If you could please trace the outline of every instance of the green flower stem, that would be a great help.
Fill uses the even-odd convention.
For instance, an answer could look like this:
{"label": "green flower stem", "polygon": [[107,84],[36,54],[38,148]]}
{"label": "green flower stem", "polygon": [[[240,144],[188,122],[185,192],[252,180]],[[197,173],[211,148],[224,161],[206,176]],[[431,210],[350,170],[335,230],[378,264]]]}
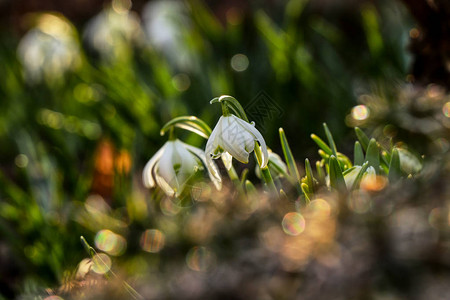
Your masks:
{"label": "green flower stem", "polygon": [[220,102],[221,104],[222,112],[223,116],[230,116],[230,113],[228,108],[226,102]]}
{"label": "green flower stem", "polygon": [[233,166],[231,166],[231,167],[227,172],[231,180],[236,186],[237,187],[241,186],[241,182],[237,173]]}
{"label": "green flower stem", "polygon": [[269,192],[278,198],[279,198],[279,195],[277,189],[275,185],[272,177],[269,170],[268,166],[262,167],[262,155],[261,150],[258,143],[256,141],[254,150],[256,158],[260,167],[261,173],[264,181],[268,188]]}
{"label": "green flower stem", "polygon": [[169,136],[168,140],[171,141],[172,141],[176,140],[176,136],[174,131],[174,127],[170,127],[169,132]]}
{"label": "green flower stem", "polygon": [[[138,292],[129,285],[126,281],[122,281],[123,286],[124,288],[130,295],[133,299],[140,299],[138,300],[144,299]],[[80,240],[82,244],[92,259],[97,255],[97,253],[94,248],[89,245],[89,244],[83,236],[82,237],[81,235]],[[118,275],[114,273],[110,268],[109,271],[106,273],[104,275],[106,279],[110,279],[111,274],[114,278],[118,279]],[[107,266],[105,262],[100,258],[99,258],[101,262],[102,263],[106,266]]]}

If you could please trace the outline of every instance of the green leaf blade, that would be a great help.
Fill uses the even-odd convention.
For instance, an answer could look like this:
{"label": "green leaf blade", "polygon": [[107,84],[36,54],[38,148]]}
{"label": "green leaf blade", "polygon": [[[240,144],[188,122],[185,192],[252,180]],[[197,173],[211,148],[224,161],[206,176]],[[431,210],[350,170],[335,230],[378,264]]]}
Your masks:
{"label": "green leaf blade", "polygon": [[362,165],[364,162],[364,155],[362,147],[360,143],[361,142],[356,141],[355,143],[354,150],[354,165]]}
{"label": "green leaf blade", "polygon": [[347,191],[347,190],[344,178],[338,161],[334,155],[331,155],[329,159],[329,168],[330,186],[335,189],[342,193],[348,192]]}
{"label": "green leaf blade", "polygon": [[399,152],[395,147],[392,152],[389,168],[388,178],[389,182],[395,182],[399,180],[401,178],[402,174],[400,160]]}

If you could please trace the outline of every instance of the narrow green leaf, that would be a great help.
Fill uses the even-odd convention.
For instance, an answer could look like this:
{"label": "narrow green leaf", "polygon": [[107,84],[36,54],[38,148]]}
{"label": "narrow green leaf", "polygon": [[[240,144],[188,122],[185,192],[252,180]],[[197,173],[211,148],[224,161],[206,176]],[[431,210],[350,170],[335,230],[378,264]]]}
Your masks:
{"label": "narrow green leaf", "polygon": [[389,172],[389,163],[391,159],[391,155],[390,155],[384,150],[381,151],[380,160],[380,167],[384,172],[387,175]]}
{"label": "narrow green leaf", "polygon": [[306,204],[309,204],[311,200],[310,201],[309,192],[309,188],[307,184],[306,183],[302,183],[301,186],[302,191],[305,197],[305,200]]}
{"label": "narrow green leaf", "polygon": [[394,182],[401,178],[402,174],[400,160],[399,152],[395,147],[392,152],[389,168],[389,171],[388,176],[389,182]]}
{"label": "narrow green leaf", "polygon": [[367,152],[367,148],[369,144],[369,139],[367,135],[358,127],[355,127],[354,129],[357,137],[361,145],[365,152],[366,150]]}
{"label": "narrow green leaf", "polygon": [[342,173],[344,177],[349,173],[353,171],[356,167],[357,166],[353,166],[353,167],[347,169],[342,172]]}
{"label": "narrow green leaf", "polygon": [[343,193],[347,192],[345,181],[338,161],[334,155],[331,155],[329,161],[329,168],[330,186],[334,188]]}
{"label": "narrow green leaf", "polygon": [[338,152],[337,155],[338,162],[339,162],[342,169],[343,170],[345,170],[352,167],[353,166],[351,161],[347,156],[343,154]]}
{"label": "narrow green leaf", "polygon": [[337,156],[337,151],[335,143],[332,135],[326,123],[323,123],[323,125],[328,141],[329,144],[332,151],[332,153],[336,158]]}
{"label": "narrow green leaf", "polygon": [[377,15],[378,13],[376,9],[373,5],[365,5],[361,10],[361,16],[363,27],[365,31],[365,35],[367,40],[367,44],[370,51],[372,57],[378,57],[383,50],[383,38],[381,34],[378,17]]}
{"label": "narrow green leaf", "polygon": [[300,176],[297,168],[296,163],[290,148],[286,137],[283,129],[279,127],[279,131],[280,139],[287,166],[288,166],[289,172],[297,181],[298,182],[300,182]]}
{"label": "narrow green leaf", "polygon": [[330,156],[331,155],[326,154],[326,152],[321,149],[320,150],[319,148],[318,153],[323,159],[328,160]]}
{"label": "narrow green leaf", "polygon": [[354,151],[354,165],[362,165],[364,161],[364,154],[361,145],[358,141],[355,142]]}
{"label": "narrow green leaf", "polygon": [[391,160],[391,154],[387,151],[382,148],[381,157],[384,162],[385,162],[388,166]]}
{"label": "narrow green leaf", "polygon": [[241,180],[240,178],[241,185],[244,185],[247,178],[248,172],[249,174],[249,169],[246,168],[242,171],[241,176]]}
{"label": "narrow green leaf", "polygon": [[211,133],[211,129],[205,122],[198,118],[194,116],[182,116],[173,119],[166,123],[161,129],[160,134],[163,135],[172,127],[176,127],[190,131],[195,133],[206,139],[208,139]]}
{"label": "narrow green leaf", "polygon": [[311,138],[325,153],[329,155],[333,154],[332,150],[331,149],[321,138],[314,134],[311,134]]}
{"label": "narrow green leaf", "polygon": [[245,188],[248,196],[249,195],[253,195],[257,193],[257,191],[255,187],[251,181],[247,180],[245,180]]}
{"label": "narrow green leaf", "polygon": [[92,258],[96,255],[96,251],[92,248],[83,236],[80,236],[80,240],[83,246],[87,252],[91,257]]}
{"label": "narrow green leaf", "polygon": [[365,160],[368,161],[369,165],[370,166],[374,167],[375,170],[378,175],[380,171],[380,160],[379,156],[380,156],[379,152],[379,148],[375,139],[373,138],[372,138],[369,143],[368,147],[367,148],[366,156]]}
{"label": "narrow green leaf", "polygon": [[314,193],[314,181],[313,172],[310,164],[309,159],[306,158],[305,161],[306,180],[306,184],[307,182],[309,192],[312,194]]}
{"label": "narrow green leaf", "polygon": [[297,168],[296,163],[290,148],[285,134],[283,128],[279,128],[279,132],[280,140],[282,146],[283,152],[285,159],[290,175],[294,178],[296,183],[295,185],[297,189],[298,192],[301,193],[301,179]]}
{"label": "narrow green leaf", "polygon": [[364,174],[369,166],[369,164],[370,163],[366,162],[364,163],[363,163],[361,168],[358,174],[355,179],[351,188],[352,191],[358,189],[360,185],[362,179],[364,175]]}
{"label": "narrow green leaf", "polygon": [[316,170],[318,178],[318,180],[321,184],[325,184],[325,172],[323,168],[323,164],[319,161],[316,161]]}

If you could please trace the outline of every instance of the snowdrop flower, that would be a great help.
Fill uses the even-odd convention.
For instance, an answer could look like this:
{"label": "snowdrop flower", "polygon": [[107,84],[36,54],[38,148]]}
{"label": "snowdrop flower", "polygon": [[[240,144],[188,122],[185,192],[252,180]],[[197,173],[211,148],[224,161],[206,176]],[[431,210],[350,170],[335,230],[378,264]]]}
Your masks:
{"label": "snowdrop flower", "polygon": [[251,124],[231,114],[225,116],[221,116],[217,124],[211,134],[206,145],[206,154],[207,166],[212,169],[214,165],[213,160],[222,156],[225,165],[227,169],[231,168],[232,157],[243,163],[248,163],[249,155],[254,149],[256,140],[259,144],[262,151],[262,157],[261,168],[265,168],[267,166],[269,157],[266,144],[260,132]]}
{"label": "snowdrop flower", "polygon": [[[145,186],[149,188],[155,187],[156,183],[168,196],[179,196],[184,189],[186,183],[197,171],[207,164],[205,154],[202,150],[184,143],[177,139],[175,140],[169,140],[147,163],[143,171],[143,181]],[[208,164],[208,172],[211,180],[219,191],[221,188],[221,178],[217,166],[214,164]]]}
{"label": "snowdrop flower", "polygon": [[81,60],[78,42],[75,37],[75,29],[65,18],[57,14],[44,13],[39,16],[35,27],[26,33],[26,34],[21,40],[17,49],[18,57],[23,66],[26,80],[31,83],[37,83],[44,79],[52,81],[59,80],[65,72],[75,69],[79,64]]}
{"label": "snowdrop flower", "polygon": [[91,47],[100,54],[101,58],[107,61],[113,61],[119,59],[129,59],[132,45],[140,44],[144,37],[144,33],[137,14],[126,9],[118,10],[113,6],[110,8],[105,9],[89,21],[83,34],[83,38],[87,43]]}

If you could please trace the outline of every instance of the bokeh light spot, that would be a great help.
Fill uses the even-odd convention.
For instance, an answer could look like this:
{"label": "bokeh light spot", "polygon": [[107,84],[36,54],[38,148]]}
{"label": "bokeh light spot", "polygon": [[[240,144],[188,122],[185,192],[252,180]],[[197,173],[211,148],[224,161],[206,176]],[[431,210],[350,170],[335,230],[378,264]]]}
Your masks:
{"label": "bokeh light spot", "polygon": [[435,229],[440,230],[446,229],[450,227],[450,210],[447,209],[443,207],[437,207],[433,209],[432,209],[428,217],[429,224]]}
{"label": "bokeh light spot", "polygon": [[357,190],[353,192],[352,192],[349,198],[348,199],[348,207],[353,211],[359,214],[363,214],[368,212],[371,206],[371,200],[370,195],[366,192],[362,190]]}
{"label": "bokeh light spot", "polygon": [[385,177],[381,176],[364,176],[361,182],[361,188],[367,191],[374,191],[372,192],[380,191],[385,188],[387,184],[387,180]]}
{"label": "bokeh light spot", "polygon": [[420,34],[420,31],[416,28],[412,28],[409,32],[410,37],[414,39],[418,38]]}
{"label": "bokeh light spot", "polygon": [[209,200],[211,196],[212,190],[210,186],[206,183],[204,182],[195,183],[191,190],[191,196],[195,201],[204,202]]}
{"label": "bokeh light spot", "polygon": [[210,270],[215,260],[215,256],[214,255],[210,250],[205,247],[199,247],[197,246],[190,249],[186,256],[186,262],[188,267],[192,270],[200,272],[204,272]]}
{"label": "bokeh light spot", "polygon": [[15,157],[15,163],[17,167],[21,168],[25,168],[28,164],[29,161],[27,156],[24,154],[20,154]]}
{"label": "bokeh light spot", "polygon": [[239,25],[242,21],[243,17],[243,13],[241,9],[236,7],[233,7],[229,9],[228,10],[226,13],[226,18],[229,24],[234,25],[234,26]]}
{"label": "bokeh light spot", "polygon": [[97,234],[95,238],[95,244],[97,248],[111,255],[116,255],[114,256],[121,255],[125,251],[126,245],[126,240],[122,236],[115,233],[109,230],[105,229],[104,230],[100,230]]}
{"label": "bokeh light spot", "polygon": [[369,115],[369,109],[364,105],[357,105],[352,108],[351,113],[353,119],[360,121],[367,119]]}
{"label": "bokeh light spot", "polygon": [[450,118],[450,102],[446,102],[443,106],[442,110],[444,115],[449,118]]}
{"label": "bokeh light spot", "polygon": [[94,256],[92,260],[93,264],[91,269],[96,273],[100,274],[104,274],[108,272],[111,268],[112,262],[110,258],[107,254],[103,253],[99,253]]}
{"label": "bokeh light spot", "polygon": [[113,0],[111,4],[112,7],[115,12],[119,14],[124,14],[128,12],[132,5],[132,4],[131,0]]}
{"label": "bokeh light spot", "polygon": [[287,234],[292,236],[296,236],[302,233],[305,229],[305,221],[304,217],[300,214],[295,212],[290,212],[285,215],[282,221],[282,223],[283,231]]}
{"label": "bokeh light spot", "polygon": [[233,56],[231,60],[231,66],[235,71],[240,72],[244,71],[248,68],[249,64],[249,60],[247,56],[243,54],[237,54]]}
{"label": "bokeh light spot", "polygon": [[308,207],[308,211],[312,216],[317,217],[329,217],[331,213],[331,208],[327,201],[323,199],[318,199],[311,201],[311,202]]}
{"label": "bokeh light spot", "polygon": [[156,253],[162,250],[164,246],[165,242],[165,238],[164,234],[160,231],[156,229],[148,229],[143,233],[141,237],[140,244],[143,250],[147,252],[154,253]]}
{"label": "bokeh light spot", "polygon": [[175,203],[174,203],[171,198],[167,197],[163,199],[162,199],[160,203],[160,207],[163,214],[169,216],[173,216],[179,213],[181,209],[182,208]]}
{"label": "bokeh light spot", "polygon": [[175,88],[176,89],[181,92],[188,90],[191,84],[191,82],[190,78],[187,74],[181,73],[176,75],[172,78],[172,83]]}

